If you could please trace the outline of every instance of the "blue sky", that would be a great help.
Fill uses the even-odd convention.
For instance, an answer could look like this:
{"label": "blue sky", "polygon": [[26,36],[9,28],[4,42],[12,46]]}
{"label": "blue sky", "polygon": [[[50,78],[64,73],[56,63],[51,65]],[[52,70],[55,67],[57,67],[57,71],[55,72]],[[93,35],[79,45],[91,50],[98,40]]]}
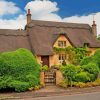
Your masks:
{"label": "blue sky", "polygon": [[[86,15],[91,13],[95,13],[100,11],[100,0],[49,0],[53,2],[54,2],[54,1],[58,3],[58,8],[59,6],[60,10],[58,13],[61,17],[66,17],[66,16],[70,17],[68,16],[79,15],[79,16]],[[18,7],[20,7],[24,12],[24,8],[28,2],[33,1],[35,0],[7,0],[10,1],[15,2]]]}
{"label": "blue sky", "polygon": [[97,30],[99,35],[100,33],[100,0],[0,0],[0,28],[7,28],[7,29],[11,28],[16,29],[20,28],[24,28],[24,27],[26,23],[26,13],[27,9],[31,9],[32,17],[32,19],[37,20],[41,20],[58,21],[64,22],[81,23],[86,23],[90,25],[92,25],[93,17],[93,13],[95,13],[95,18],[94,16],[97,26]]}

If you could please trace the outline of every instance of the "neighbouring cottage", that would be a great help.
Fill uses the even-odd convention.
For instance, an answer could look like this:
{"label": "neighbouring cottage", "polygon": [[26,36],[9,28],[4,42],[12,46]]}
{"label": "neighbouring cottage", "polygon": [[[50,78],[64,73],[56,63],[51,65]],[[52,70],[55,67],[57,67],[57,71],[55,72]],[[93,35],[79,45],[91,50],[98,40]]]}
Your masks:
{"label": "neighbouring cottage", "polygon": [[38,62],[43,64],[44,65],[52,66],[53,65],[60,65],[62,62],[62,57],[64,60],[64,58],[66,59],[64,54],[57,54],[55,53],[53,48],[56,47],[62,47],[62,48],[70,46],[77,48],[78,47],[83,47],[87,44],[88,45],[88,49],[92,51],[91,55],[92,54],[93,54],[97,48],[100,48],[100,43],[96,38],[96,36],[97,34],[95,21],[93,21],[93,23],[92,27],[87,24],[66,23],[62,22],[41,21],[37,20],[32,20],[31,17],[30,9],[28,9],[27,18],[27,25],[25,26],[25,30],[16,30],[0,29],[0,52],[12,51],[17,49],[20,48],[25,48],[30,50],[35,54],[38,61]]}

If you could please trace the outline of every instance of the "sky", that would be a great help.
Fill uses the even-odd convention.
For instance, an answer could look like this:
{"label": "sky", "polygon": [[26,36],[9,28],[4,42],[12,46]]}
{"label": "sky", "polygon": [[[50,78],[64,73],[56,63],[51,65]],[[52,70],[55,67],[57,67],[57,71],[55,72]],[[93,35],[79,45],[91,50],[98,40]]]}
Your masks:
{"label": "sky", "polygon": [[94,20],[96,21],[97,27],[97,31],[99,35],[100,33],[100,0],[0,0],[0,29],[17,29],[22,28],[23,30],[26,23],[26,15],[27,9],[31,9],[32,19],[37,20],[45,20],[63,22],[80,23],[86,23],[90,25],[92,25],[93,17],[94,15]]}

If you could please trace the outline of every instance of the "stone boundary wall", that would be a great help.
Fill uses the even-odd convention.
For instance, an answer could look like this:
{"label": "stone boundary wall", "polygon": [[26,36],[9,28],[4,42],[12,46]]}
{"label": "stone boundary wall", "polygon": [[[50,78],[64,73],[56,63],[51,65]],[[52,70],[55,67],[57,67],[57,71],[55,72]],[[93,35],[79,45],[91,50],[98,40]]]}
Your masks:
{"label": "stone boundary wall", "polygon": [[57,70],[56,73],[56,85],[57,85],[63,81],[64,79],[64,78],[60,70]]}

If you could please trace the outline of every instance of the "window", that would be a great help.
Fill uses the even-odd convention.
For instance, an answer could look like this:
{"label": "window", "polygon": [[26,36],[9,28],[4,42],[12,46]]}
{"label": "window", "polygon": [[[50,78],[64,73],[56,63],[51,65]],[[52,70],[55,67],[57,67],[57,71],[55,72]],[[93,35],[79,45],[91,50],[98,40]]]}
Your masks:
{"label": "window", "polygon": [[84,47],[89,47],[89,43],[84,43]]}
{"label": "window", "polygon": [[59,54],[59,61],[62,65],[63,61],[66,61],[67,57],[66,54]]}
{"label": "window", "polygon": [[61,47],[66,47],[66,41],[58,41],[58,46]]}

